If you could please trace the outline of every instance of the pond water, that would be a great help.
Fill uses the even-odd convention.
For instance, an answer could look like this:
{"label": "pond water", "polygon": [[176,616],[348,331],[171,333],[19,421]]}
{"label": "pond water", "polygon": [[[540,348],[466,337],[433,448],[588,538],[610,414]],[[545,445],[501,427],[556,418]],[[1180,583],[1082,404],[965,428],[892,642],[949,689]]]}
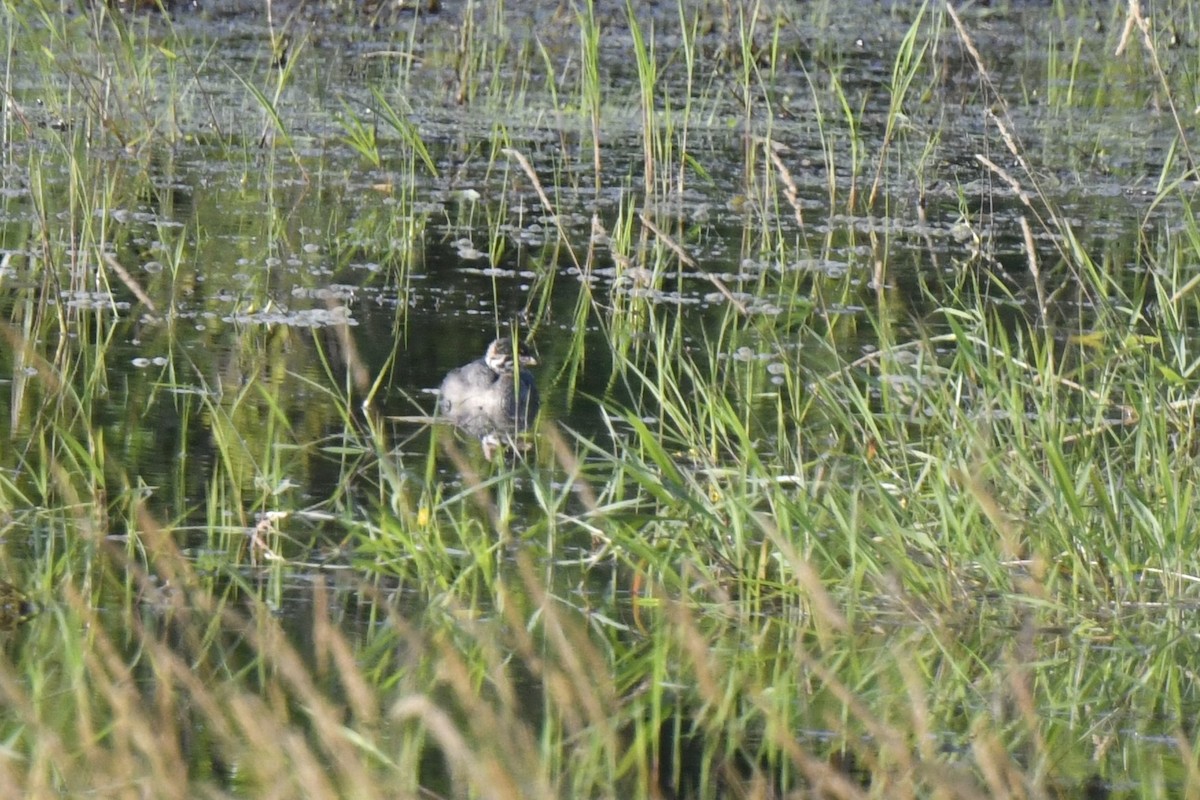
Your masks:
{"label": "pond water", "polygon": [[[1159,238],[1181,228],[1179,204],[1159,193],[1161,176],[1180,156],[1172,119],[1137,63],[1116,75],[1097,59],[1122,20],[1107,7],[1004,3],[963,12],[989,71],[985,82],[945,16],[909,3],[859,3],[848,9],[786,4],[684,4],[639,4],[631,16],[654,47],[655,89],[647,104],[626,5],[596,6],[595,134],[576,5],[559,3],[365,7],[334,2],[280,6],[229,2],[159,11],[67,11],[61,21],[10,17],[0,212],[0,314],[12,330],[1,359],[10,454],[2,466],[12,496],[39,497],[58,477],[32,466],[44,447],[108,477],[108,498],[133,491],[220,592],[264,594],[297,642],[311,637],[313,582],[330,583],[344,632],[369,643],[383,615],[359,595],[363,574],[384,591],[410,589],[386,569],[355,570],[366,557],[347,533],[346,516],[374,516],[391,504],[352,425],[379,432],[395,468],[450,496],[470,490],[461,465],[429,442],[449,438],[481,469],[477,443],[425,423],[444,372],[480,355],[496,334],[518,329],[536,351],[544,419],[603,450],[634,430],[632,419],[662,423],[654,385],[660,339],[701,364],[742,364],[762,389],[750,401],[761,459],[790,448],[801,423],[773,421],[770,394],[794,370],[813,379],[886,346],[950,333],[944,306],[971,284],[1013,327],[1049,328],[1060,347],[1107,324],[1093,315],[1096,295],[1068,281],[1064,241],[1039,222],[1052,208],[1118,285],[1134,291]],[[591,541],[578,531],[545,554],[561,566],[552,589],[580,606],[627,603],[631,592],[613,567],[591,562]],[[286,534],[269,545],[286,565],[226,564],[268,513],[290,514]],[[45,419],[64,396],[85,397],[92,435],[51,445]],[[911,96],[898,97],[895,66],[917,21],[914,61],[924,71]],[[13,542],[11,557],[35,562],[60,532],[29,514],[36,541]],[[538,509],[536,482],[517,480],[512,526],[518,538]],[[1049,634],[1036,647],[1070,649],[1080,663],[1096,658],[1094,644]],[[137,540],[115,501],[104,523],[110,543]],[[1179,721],[1137,722],[1143,746],[1154,751]],[[127,613],[119,591],[96,599],[117,626]],[[1005,131],[1019,137],[1032,175],[1006,147]],[[864,597],[863,612],[880,603],[876,624],[888,628],[889,602]],[[1099,768],[1081,763],[1070,779],[1082,787]],[[814,331],[839,331],[832,348],[814,346]],[[40,46],[37,58],[20,58],[16,44]],[[8,499],[7,519],[20,520],[27,510]],[[1104,786],[1127,791],[1119,777],[1107,772]],[[1170,67],[1188,57],[1164,50]]]}
{"label": "pond water", "polygon": [[[860,292],[839,298],[831,313],[862,314],[874,303],[874,262],[883,260],[900,324],[925,325],[936,303],[918,289],[974,264],[1004,268],[1021,305],[1033,302],[1018,218],[1024,208],[974,156],[989,153],[1003,163],[995,131],[975,104],[979,88],[971,73],[945,83],[946,96],[918,106],[927,119],[905,118],[896,144],[919,162],[881,175],[881,214],[874,217],[832,212],[829,199],[870,188],[866,165],[853,175],[832,149],[880,141],[886,121],[891,57],[917,9],[897,6],[818,28],[790,18],[778,34],[779,63],[768,95],[748,120],[718,75],[706,75],[688,144],[704,171],[657,209],[683,237],[696,269],[615,264],[603,248],[584,278],[557,242],[556,223],[580,249],[588,242],[593,216],[610,232],[640,196],[641,137],[636,110],[610,100],[603,113],[605,156],[599,190],[592,187],[586,121],[555,108],[541,62],[523,62],[524,74],[494,64],[495,83],[522,85],[522,116],[489,98],[469,109],[456,108],[446,90],[447,66],[424,61],[461,27],[461,14],[399,15],[394,32],[415,54],[392,50],[391,39],[353,19],[303,17],[290,35],[318,54],[300,61],[274,104],[289,144],[267,149],[254,144],[274,127],[243,81],[272,82],[268,30],[259,8],[205,10],[180,9],[169,23],[152,15],[129,20],[150,48],[163,39],[219,49],[219,58],[196,62],[148,88],[169,95],[175,82],[179,108],[133,107],[168,118],[168,130],[129,131],[126,149],[90,143],[97,135],[84,129],[89,100],[72,73],[25,75],[14,63],[14,98],[35,125],[27,141],[8,145],[10,186],[5,195],[6,280],[17,289],[39,255],[28,250],[38,213],[25,171],[33,169],[46,202],[63,209],[82,202],[114,257],[161,307],[147,311],[123,285],[63,287],[56,302],[66,309],[111,314],[116,322],[107,354],[113,382],[144,398],[177,352],[191,361],[193,383],[214,391],[248,378],[237,369],[244,338],[287,326],[299,337],[345,323],[368,373],[374,377],[400,343],[379,406],[395,414],[433,410],[429,390],[450,367],[477,356],[500,329],[530,322],[531,303],[551,284],[533,334],[542,365],[541,381],[555,416],[589,434],[596,433],[595,413],[573,401],[576,395],[605,398],[610,381],[604,332],[590,324],[586,347],[596,358],[569,388],[556,379],[584,291],[599,298],[632,297],[674,307],[694,337],[723,314],[727,302],[707,276],[715,275],[758,314],[782,318],[807,312],[812,295],[853,272]],[[1116,249],[1169,210],[1147,208],[1173,132],[1137,107],[1074,119],[1049,111],[1039,119],[1037,102],[1014,119],[1026,136],[1056,130],[1041,154],[1046,196],[1074,222],[1084,245],[1137,265],[1137,251]],[[991,66],[1000,95],[1019,94],[1046,71],[1045,54],[1012,48],[1040,24],[1045,8],[1025,5],[983,19],[981,48],[1011,58]],[[801,226],[787,203],[753,216],[747,182],[771,177],[745,175],[751,136],[768,137],[782,147],[806,219]],[[624,10],[617,8],[601,34],[607,97],[618,98],[637,90],[637,72],[623,68]],[[858,131],[844,131],[835,109],[813,107],[829,99],[812,66],[836,54],[844,92],[863,108]],[[378,120],[372,90],[406,111],[438,174],[415,165],[413,152]],[[62,139],[87,149],[101,186],[75,198]],[[549,217],[517,164],[495,151],[505,145],[523,151],[553,192],[558,222]],[[347,119],[377,132],[379,165],[372,164],[347,142]],[[525,21],[505,18],[505,35],[526,48],[542,14],[568,14],[552,4]],[[170,483],[176,447],[158,447],[162,462],[137,468],[153,484]],[[782,262],[758,250],[764,239],[753,227],[768,228],[796,253]],[[688,86],[679,65],[669,65],[660,79],[666,97]],[[652,6],[642,24],[679,28],[675,10]],[[968,73],[959,46],[943,41],[945,70]],[[1081,173],[1078,150],[1099,151],[1105,163]],[[310,398],[302,384],[288,380],[284,393],[300,406]],[[317,378],[318,366],[291,364],[297,377]],[[818,112],[828,116],[830,145],[813,122]],[[1043,241],[1038,256],[1053,264],[1054,244]],[[67,126],[37,125],[42,116]],[[149,413],[171,415],[164,402]]]}

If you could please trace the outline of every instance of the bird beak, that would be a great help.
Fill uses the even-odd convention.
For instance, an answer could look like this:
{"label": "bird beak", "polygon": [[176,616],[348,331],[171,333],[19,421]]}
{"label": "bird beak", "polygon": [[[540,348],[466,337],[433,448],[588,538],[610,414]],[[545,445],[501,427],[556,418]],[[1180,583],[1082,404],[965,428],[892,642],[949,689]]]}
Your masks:
{"label": "bird beak", "polygon": [[518,363],[522,366],[534,366],[538,364],[537,359],[533,356],[522,354],[518,356]]}

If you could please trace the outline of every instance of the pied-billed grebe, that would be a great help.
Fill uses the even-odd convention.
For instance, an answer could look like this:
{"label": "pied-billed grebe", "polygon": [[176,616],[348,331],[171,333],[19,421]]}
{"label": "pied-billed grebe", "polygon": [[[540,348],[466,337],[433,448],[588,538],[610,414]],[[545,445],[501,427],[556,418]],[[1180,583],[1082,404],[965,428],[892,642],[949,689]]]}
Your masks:
{"label": "pied-billed grebe", "polygon": [[511,438],[514,434],[527,430],[537,414],[540,406],[539,395],[531,373],[525,368],[537,363],[532,357],[521,354],[510,337],[501,337],[492,342],[483,357],[450,371],[441,383],[439,409],[442,416],[468,434],[483,440],[485,455],[489,459],[503,437]]}

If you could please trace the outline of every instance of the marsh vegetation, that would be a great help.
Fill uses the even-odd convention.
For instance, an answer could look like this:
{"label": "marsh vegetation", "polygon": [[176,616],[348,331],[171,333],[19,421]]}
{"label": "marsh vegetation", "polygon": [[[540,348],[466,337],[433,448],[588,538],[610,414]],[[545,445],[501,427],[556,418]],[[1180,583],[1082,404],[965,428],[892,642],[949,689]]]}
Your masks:
{"label": "marsh vegetation", "polygon": [[[1200,793],[1196,604],[1200,599],[1197,402],[1200,230],[1193,214],[1198,22],[1189,3],[1132,4],[725,2],[218,2],[162,8],[31,0],[0,12],[6,49],[0,141],[0,401],[7,439],[0,456],[0,792],[3,796],[648,798],[1191,797]],[[441,376],[512,332],[536,350],[542,408],[529,451],[485,458],[479,441],[430,421]]]}

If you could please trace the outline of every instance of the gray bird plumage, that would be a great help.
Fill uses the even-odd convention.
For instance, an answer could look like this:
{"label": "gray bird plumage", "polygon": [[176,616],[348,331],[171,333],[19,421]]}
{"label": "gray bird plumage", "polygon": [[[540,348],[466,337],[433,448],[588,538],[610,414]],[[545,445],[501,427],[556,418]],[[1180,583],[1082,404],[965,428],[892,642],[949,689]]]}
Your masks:
{"label": "gray bird plumage", "polygon": [[485,440],[485,450],[489,441],[496,442],[500,436],[510,436],[528,429],[541,407],[537,389],[530,370],[520,368],[535,363],[533,359],[519,354],[512,339],[503,337],[491,343],[483,357],[450,371],[441,383],[439,409],[442,416],[470,435]]}

